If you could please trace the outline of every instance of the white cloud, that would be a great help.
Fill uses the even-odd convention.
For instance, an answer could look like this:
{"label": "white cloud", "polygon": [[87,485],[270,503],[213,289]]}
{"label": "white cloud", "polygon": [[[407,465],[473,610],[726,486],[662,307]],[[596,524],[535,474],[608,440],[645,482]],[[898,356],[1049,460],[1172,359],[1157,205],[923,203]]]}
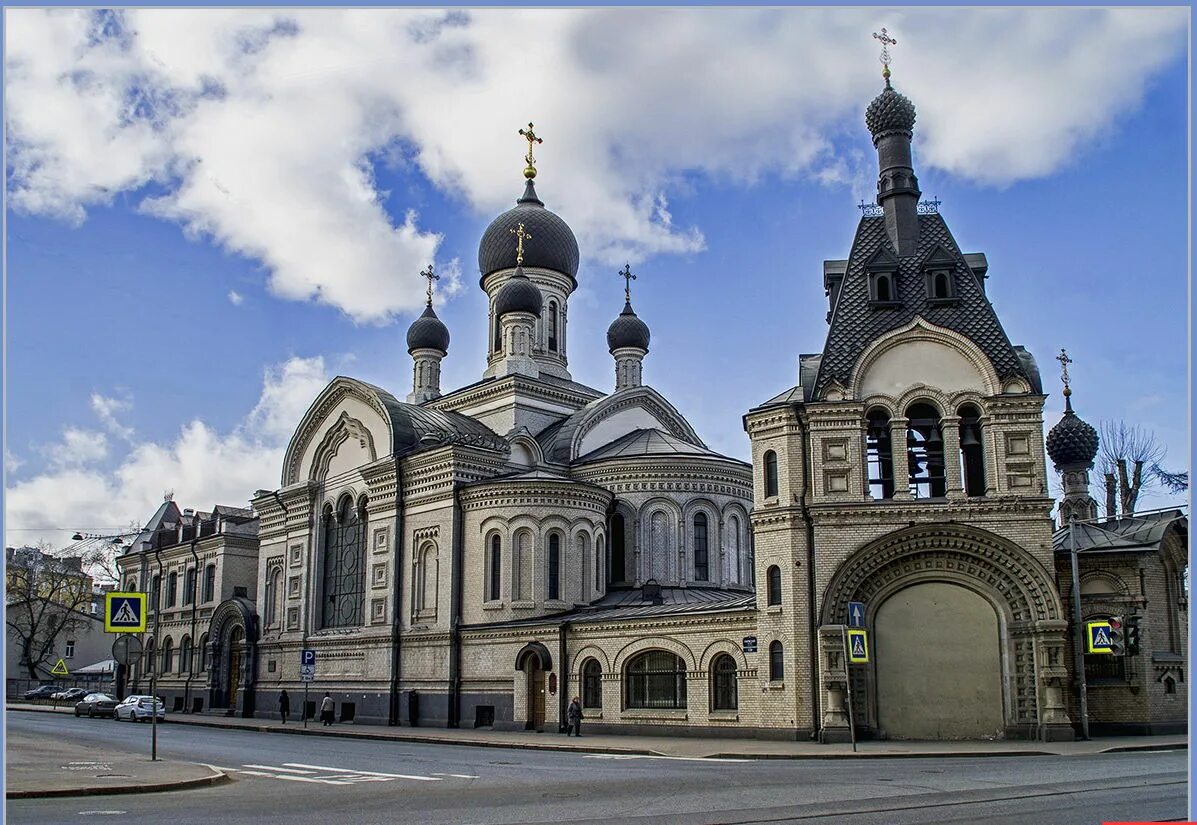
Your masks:
{"label": "white cloud", "polygon": [[[329,303],[360,321],[379,323],[422,302],[416,272],[435,257],[441,240],[397,193],[380,193],[372,175],[374,161],[429,178],[440,189],[486,215],[509,205],[521,189],[519,126],[532,118],[547,141],[538,148],[540,196],[571,221],[586,254],[607,264],[703,248],[702,228],[674,222],[666,205],[698,173],[737,183],[795,174],[856,189],[875,161],[860,157],[863,106],[880,88],[874,40],[876,10],[797,9],[354,10],[131,10],[120,14],[59,10],[8,10],[7,68],[10,204],[22,211],[82,221],[87,208],[154,181],[158,191],[141,208],[266,265],[269,289],[283,298]],[[1137,105],[1159,68],[1182,53],[1187,19],[1184,9],[1020,9],[891,10],[884,21],[897,35],[895,83],[918,104],[918,162],[988,184],[1051,175]]]}
{"label": "white cloud", "polygon": [[244,298],[241,294],[234,290],[230,290],[227,295],[228,300],[235,306],[239,306],[244,302]]}
{"label": "white cloud", "polygon": [[[170,442],[135,442],[110,471],[93,465],[102,456],[95,451],[77,461],[52,462],[45,472],[10,485],[7,491],[7,525],[19,533],[21,543],[34,543],[41,538],[61,545],[64,536],[59,528],[74,529],[80,525],[120,525],[143,522],[161,500],[163,489],[173,489],[180,504],[206,510],[215,504],[244,505],[255,489],[277,487],[284,450],[294,427],[327,381],[322,357],[294,358],[265,370],[261,397],[242,423],[224,434],[198,419],[185,423]],[[68,431],[59,447],[91,443],[84,437],[104,434]]]}
{"label": "white cloud", "polygon": [[102,432],[74,427],[69,427],[64,430],[62,439],[59,443],[48,446],[44,451],[51,465],[58,468],[83,466],[99,461],[108,455],[108,441],[106,435]]}
{"label": "white cloud", "polygon": [[7,473],[17,473],[25,463],[25,461],[9,450],[7,446],[4,449],[4,460],[5,468]]}
{"label": "white cloud", "polygon": [[131,439],[134,434],[133,428],[124,425],[117,419],[117,415],[130,411],[133,403],[127,399],[119,399],[102,395],[98,393],[93,393],[90,398],[90,406],[106,429],[113,434],[125,440]]}

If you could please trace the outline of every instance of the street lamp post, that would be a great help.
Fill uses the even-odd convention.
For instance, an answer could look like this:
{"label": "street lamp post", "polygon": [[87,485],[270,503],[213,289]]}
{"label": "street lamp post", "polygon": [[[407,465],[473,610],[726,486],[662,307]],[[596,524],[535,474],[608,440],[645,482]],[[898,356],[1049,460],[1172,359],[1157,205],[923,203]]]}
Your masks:
{"label": "street lamp post", "polygon": [[1074,635],[1075,657],[1075,667],[1078,683],[1082,739],[1090,740],[1087,698],[1087,686],[1084,663],[1084,640],[1085,632],[1080,595],[1078,553],[1075,529],[1075,515],[1069,514],[1068,535],[1071,569],[1071,586],[1075,631]]}

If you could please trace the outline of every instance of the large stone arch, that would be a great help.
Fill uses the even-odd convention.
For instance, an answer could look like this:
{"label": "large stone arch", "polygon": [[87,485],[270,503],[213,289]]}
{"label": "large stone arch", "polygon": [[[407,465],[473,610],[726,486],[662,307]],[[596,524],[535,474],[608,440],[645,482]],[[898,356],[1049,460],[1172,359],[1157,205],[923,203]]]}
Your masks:
{"label": "large stone arch", "polygon": [[860,354],[851,375],[849,392],[855,397],[862,398],[879,391],[896,395],[890,390],[880,390],[870,379],[871,373],[904,373],[904,364],[893,361],[899,351],[907,353],[907,361],[922,362],[922,368],[916,368],[914,372],[922,374],[947,373],[952,379],[945,384],[955,387],[975,385],[975,389],[989,395],[998,395],[1002,390],[1001,382],[991,361],[975,343],[962,334],[934,324],[919,316],[909,323],[880,336]]}
{"label": "large stone arch", "polygon": [[[256,683],[256,648],[259,630],[257,616],[253,602],[244,597],[236,596],[221,603],[213,612],[207,634],[210,666],[208,676],[209,706],[215,708],[227,708],[226,714],[252,717],[255,709]],[[235,674],[235,686],[230,694],[230,674]]]}

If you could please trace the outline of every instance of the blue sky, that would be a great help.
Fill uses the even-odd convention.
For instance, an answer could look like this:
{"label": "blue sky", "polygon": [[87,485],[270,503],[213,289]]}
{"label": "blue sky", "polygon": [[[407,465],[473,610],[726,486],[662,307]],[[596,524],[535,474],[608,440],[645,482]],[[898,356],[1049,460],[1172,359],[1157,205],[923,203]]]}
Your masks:
{"label": "blue sky", "polygon": [[[924,193],[942,199],[942,212],[963,249],[988,254],[990,295],[1010,338],[1035,353],[1045,380],[1048,427],[1062,409],[1055,353],[1069,348],[1077,411],[1091,423],[1118,418],[1155,430],[1176,469],[1187,461],[1187,10],[1100,12],[1057,10],[875,12],[785,11],[394,13],[140,12],[135,19],[25,12],[8,18],[7,444],[8,544],[69,538],[55,528],[111,528],[146,518],[169,488],[184,507],[244,503],[255,488],[277,486],[280,450],[312,397],[335,374],[351,374],[405,396],[412,376],[403,336],[422,299],[419,269],[431,259],[449,276],[440,314],[453,335],[441,382],[446,390],[478,379],[484,367],[486,303],[477,285],[476,242],[489,220],[520,195],[523,143],[515,132],[531,118],[546,142],[539,150],[538,192],[578,233],[584,263],[570,307],[570,366],[575,379],[607,391],[614,383],[604,332],[622,306],[620,266],[633,262],[633,304],[654,335],[644,379],[670,397],[712,447],[744,459],[749,449],[739,421],[745,410],[795,383],[797,354],[821,350],[826,331],[821,261],[845,256],[877,170],[862,111],[881,84],[871,32],[886,24],[897,37],[893,82],[918,106],[914,158]],[[530,24],[541,34],[525,54],[510,44]],[[990,48],[978,52],[968,45],[970,31],[997,32]]]}

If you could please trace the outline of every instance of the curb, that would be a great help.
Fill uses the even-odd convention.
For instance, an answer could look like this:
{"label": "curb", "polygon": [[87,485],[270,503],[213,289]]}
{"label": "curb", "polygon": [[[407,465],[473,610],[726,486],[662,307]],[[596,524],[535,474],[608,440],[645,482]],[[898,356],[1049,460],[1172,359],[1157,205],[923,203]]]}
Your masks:
{"label": "curb", "polygon": [[211,765],[204,764],[211,772],[208,776],[174,781],[167,781],[133,786],[125,785],[101,785],[72,789],[6,791],[6,799],[21,799],[67,797],[153,793],[157,792],[172,791],[211,786],[229,781],[228,775]]}

